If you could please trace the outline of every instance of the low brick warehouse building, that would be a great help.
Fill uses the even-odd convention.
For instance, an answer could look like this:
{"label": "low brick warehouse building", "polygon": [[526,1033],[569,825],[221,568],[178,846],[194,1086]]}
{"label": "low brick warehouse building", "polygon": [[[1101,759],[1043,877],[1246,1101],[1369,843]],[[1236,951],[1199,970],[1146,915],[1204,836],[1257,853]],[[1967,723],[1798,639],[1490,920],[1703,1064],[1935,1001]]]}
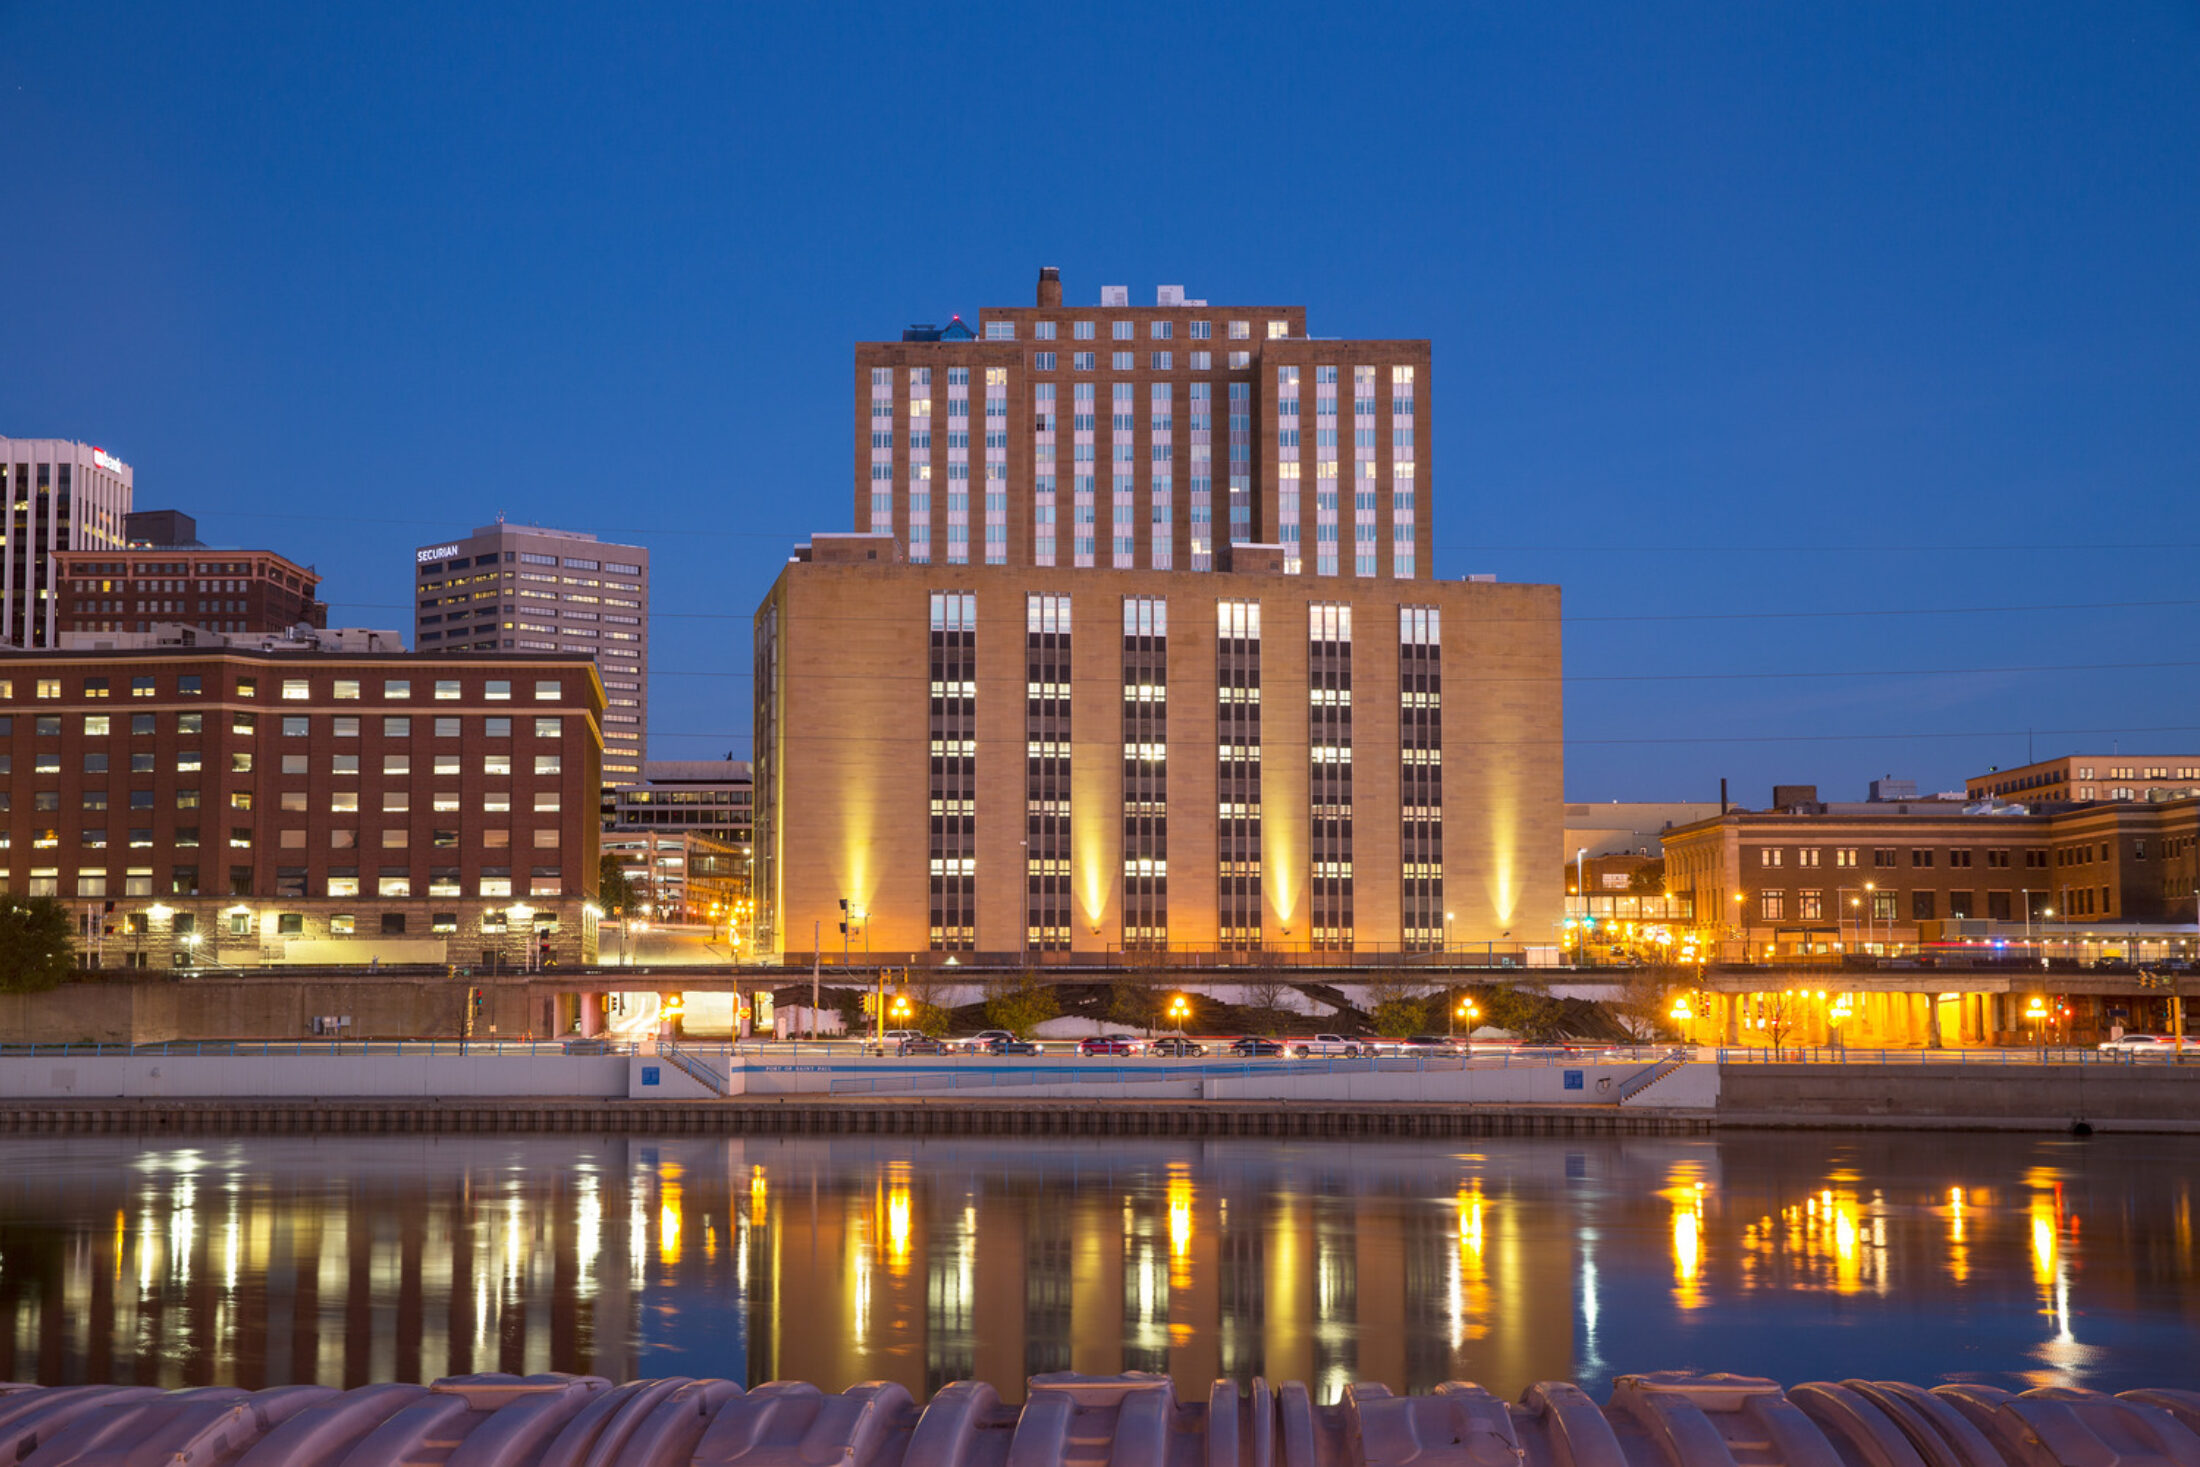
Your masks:
{"label": "low brick warehouse building", "polygon": [[88,960],[105,967],[431,961],[497,967],[594,961],[604,690],[593,665],[583,659],[274,653],[183,649],[0,656],[0,885],[13,892],[56,896],[76,912]]}

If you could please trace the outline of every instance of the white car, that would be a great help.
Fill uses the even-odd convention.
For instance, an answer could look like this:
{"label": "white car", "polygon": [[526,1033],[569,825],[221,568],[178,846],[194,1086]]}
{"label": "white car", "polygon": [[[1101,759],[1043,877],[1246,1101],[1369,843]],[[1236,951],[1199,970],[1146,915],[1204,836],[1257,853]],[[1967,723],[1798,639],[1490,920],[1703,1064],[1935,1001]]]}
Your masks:
{"label": "white car", "polygon": [[865,1039],[865,1052],[883,1055],[899,1054],[908,1042],[927,1038],[921,1031],[906,1029],[886,1030],[878,1040]]}
{"label": "white car", "polygon": [[1372,1054],[1374,1050],[1372,1044],[1364,1045],[1360,1041],[1348,1039],[1340,1034],[1316,1034],[1311,1040],[1290,1041],[1291,1052],[1299,1058],[1318,1057],[1358,1057],[1364,1053]]}
{"label": "white car", "polygon": [[2176,1040],[2170,1036],[2146,1034],[2126,1034],[2121,1037],[2101,1043],[2097,1048],[2103,1053],[2140,1054],[2174,1054],[2177,1049]]}

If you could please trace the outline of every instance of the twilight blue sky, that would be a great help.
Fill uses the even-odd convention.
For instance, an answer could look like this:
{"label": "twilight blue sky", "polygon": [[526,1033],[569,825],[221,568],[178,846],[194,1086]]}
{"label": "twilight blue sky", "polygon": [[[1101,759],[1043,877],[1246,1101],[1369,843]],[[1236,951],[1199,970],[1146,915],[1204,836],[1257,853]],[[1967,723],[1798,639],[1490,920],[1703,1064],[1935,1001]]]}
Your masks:
{"label": "twilight blue sky", "polygon": [[0,433],[92,440],[134,464],[142,506],[193,510],[209,542],[268,545],[317,564],[341,622],[404,626],[412,547],[503,513],[649,543],[658,566],[654,755],[748,751],[748,617],[791,542],[848,523],[850,343],[992,303],[1028,303],[1037,265],[1060,264],[1069,301],[1170,281],[1212,301],[1304,301],[1315,334],[1432,338],[1437,571],[1564,584],[1571,798],[1714,798],[1721,774],[1753,805],[1787,779],[1850,798],[1883,772],[1951,788],[1968,772],[2080,747],[2200,750],[2195,494],[2200,452],[2200,9],[2187,2],[2078,6],[945,6],[66,4],[0,0]]}

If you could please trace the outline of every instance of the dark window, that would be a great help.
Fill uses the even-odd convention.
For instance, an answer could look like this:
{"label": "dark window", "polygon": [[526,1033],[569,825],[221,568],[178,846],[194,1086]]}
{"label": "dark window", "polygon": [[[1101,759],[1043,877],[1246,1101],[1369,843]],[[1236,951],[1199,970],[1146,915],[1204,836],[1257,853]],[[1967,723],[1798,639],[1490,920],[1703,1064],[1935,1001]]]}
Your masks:
{"label": "dark window", "polygon": [[[199,868],[195,865],[180,865],[172,867],[171,894],[193,896],[199,895]],[[180,915],[177,919],[177,932],[187,930],[183,925],[186,918]]]}
{"label": "dark window", "polygon": [[403,936],[406,930],[406,913],[381,913],[380,928],[382,935],[391,936]]}
{"label": "dark window", "polygon": [[1928,890],[1913,890],[1911,894],[1911,915],[1914,920],[1932,920],[1935,915],[1935,893]]}
{"label": "dark window", "polygon": [[[277,919],[278,935],[290,936],[303,934],[303,915],[296,913],[280,913]],[[304,878],[302,869],[299,874],[299,884],[302,892]]]}
{"label": "dark window", "polygon": [[[279,867],[277,871],[276,896],[303,897],[307,895],[307,867]],[[285,931],[296,930],[286,928]]]}

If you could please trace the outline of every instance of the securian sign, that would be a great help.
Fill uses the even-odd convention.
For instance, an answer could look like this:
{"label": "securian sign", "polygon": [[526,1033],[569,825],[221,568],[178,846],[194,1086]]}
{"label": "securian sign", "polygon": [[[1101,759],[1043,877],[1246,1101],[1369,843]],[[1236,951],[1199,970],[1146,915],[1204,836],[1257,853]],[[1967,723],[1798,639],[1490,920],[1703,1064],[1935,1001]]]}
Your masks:
{"label": "securian sign", "polygon": [[424,563],[449,557],[457,553],[459,549],[457,544],[423,549],[416,552],[416,563]]}

